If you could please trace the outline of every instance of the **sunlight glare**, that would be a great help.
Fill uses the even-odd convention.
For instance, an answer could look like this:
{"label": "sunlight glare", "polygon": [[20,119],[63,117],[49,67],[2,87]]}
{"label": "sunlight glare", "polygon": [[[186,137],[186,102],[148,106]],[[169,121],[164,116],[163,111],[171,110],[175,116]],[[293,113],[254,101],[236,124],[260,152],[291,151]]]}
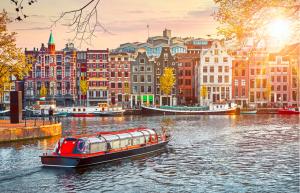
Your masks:
{"label": "sunlight glare", "polygon": [[278,19],[270,22],[267,26],[267,31],[270,36],[274,38],[281,39],[281,40],[286,39],[290,36],[290,22],[288,20],[282,19]]}

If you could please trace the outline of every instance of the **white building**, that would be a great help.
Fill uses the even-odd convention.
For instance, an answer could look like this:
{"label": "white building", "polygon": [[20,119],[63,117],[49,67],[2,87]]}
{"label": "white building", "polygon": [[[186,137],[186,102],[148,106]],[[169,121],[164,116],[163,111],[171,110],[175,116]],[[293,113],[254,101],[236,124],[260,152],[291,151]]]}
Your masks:
{"label": "white building", "polygon": [[[201,104],[207,104],[213,102],[221,102],[232,99],[232,56],[228,55],[226,51],[219,41],[214,41],[209,49],[204,51],[200,55],[200,62],[198,66],[196,71],[198,76],[198,83],[197,87],[198,97]],[[207,92],[203,92],[204,89]]]}

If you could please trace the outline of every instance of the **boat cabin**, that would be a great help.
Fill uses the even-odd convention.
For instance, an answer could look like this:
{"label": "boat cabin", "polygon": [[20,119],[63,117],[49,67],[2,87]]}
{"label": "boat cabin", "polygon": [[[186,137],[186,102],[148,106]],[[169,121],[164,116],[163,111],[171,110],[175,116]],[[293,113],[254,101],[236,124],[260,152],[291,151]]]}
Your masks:
{"label": "boat cabin", "polygon": [[54,149],[53,154],[57,155],[68,156],[84,155],[95,154],[102,154],[115,152],[124,150],[129,149],[138,148],[145,145],[149,144],[158,143],[158,135],[155,130],[151,129],[141,129],[143,130],[138,130],[130,132],[106,132],[100,133],[96,136],[90,137],[85,137],[75,138],[73,137],[61,138],[56,145]]}

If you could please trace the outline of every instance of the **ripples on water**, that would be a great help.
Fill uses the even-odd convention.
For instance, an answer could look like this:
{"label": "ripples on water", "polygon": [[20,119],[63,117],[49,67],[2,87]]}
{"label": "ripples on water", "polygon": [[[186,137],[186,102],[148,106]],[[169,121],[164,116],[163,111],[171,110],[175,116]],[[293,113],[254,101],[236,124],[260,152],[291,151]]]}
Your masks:
{"label": "ripples on water", "polygon": [[58,138],[45,139],[0,145],[0,192],[7,192],[135,192],[278,192],[299,192],[299,116],[253,115],[246,115],[242,116],[182,116],[154,117],[125,117],[103,118],[67,118],[63,119],[64,135],[69,135],[85,133],[92,133],[96,131],[115,130],[139,126],[145,126],[153,128],[159,127],[166,118],[173,124],[171,131],[173,138],[165,151],[145,156],[141,156],[136,158],[84,168],[74,169],[58,169],[42,168],[38,156],[48,149],[52,149]]}

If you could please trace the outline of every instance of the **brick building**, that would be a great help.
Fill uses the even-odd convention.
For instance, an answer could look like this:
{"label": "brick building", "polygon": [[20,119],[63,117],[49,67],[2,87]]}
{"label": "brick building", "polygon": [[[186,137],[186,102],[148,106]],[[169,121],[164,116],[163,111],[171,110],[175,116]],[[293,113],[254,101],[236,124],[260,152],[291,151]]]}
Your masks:
{"label": "brick building", "polygon": [[96,106],[100,103],[107,103],[108,101],[108,88],[109,78],[108,57],[109,51],[108,49],[104,50],[89,50],[88,48],[87,53],[87,78],[89,87],[89,91],[87,93],[87,101],[88,105],[92,106]]}
{"label": "brick building", "polygon": [[109,87],[108,100],[109,104],[121,106],[128,108],[130,107],[130,98],[131,78],[130,67],[132,59],[130,54],[126,53],[110,53],[109,56],[109,62],[108,66],[109,76]]}

